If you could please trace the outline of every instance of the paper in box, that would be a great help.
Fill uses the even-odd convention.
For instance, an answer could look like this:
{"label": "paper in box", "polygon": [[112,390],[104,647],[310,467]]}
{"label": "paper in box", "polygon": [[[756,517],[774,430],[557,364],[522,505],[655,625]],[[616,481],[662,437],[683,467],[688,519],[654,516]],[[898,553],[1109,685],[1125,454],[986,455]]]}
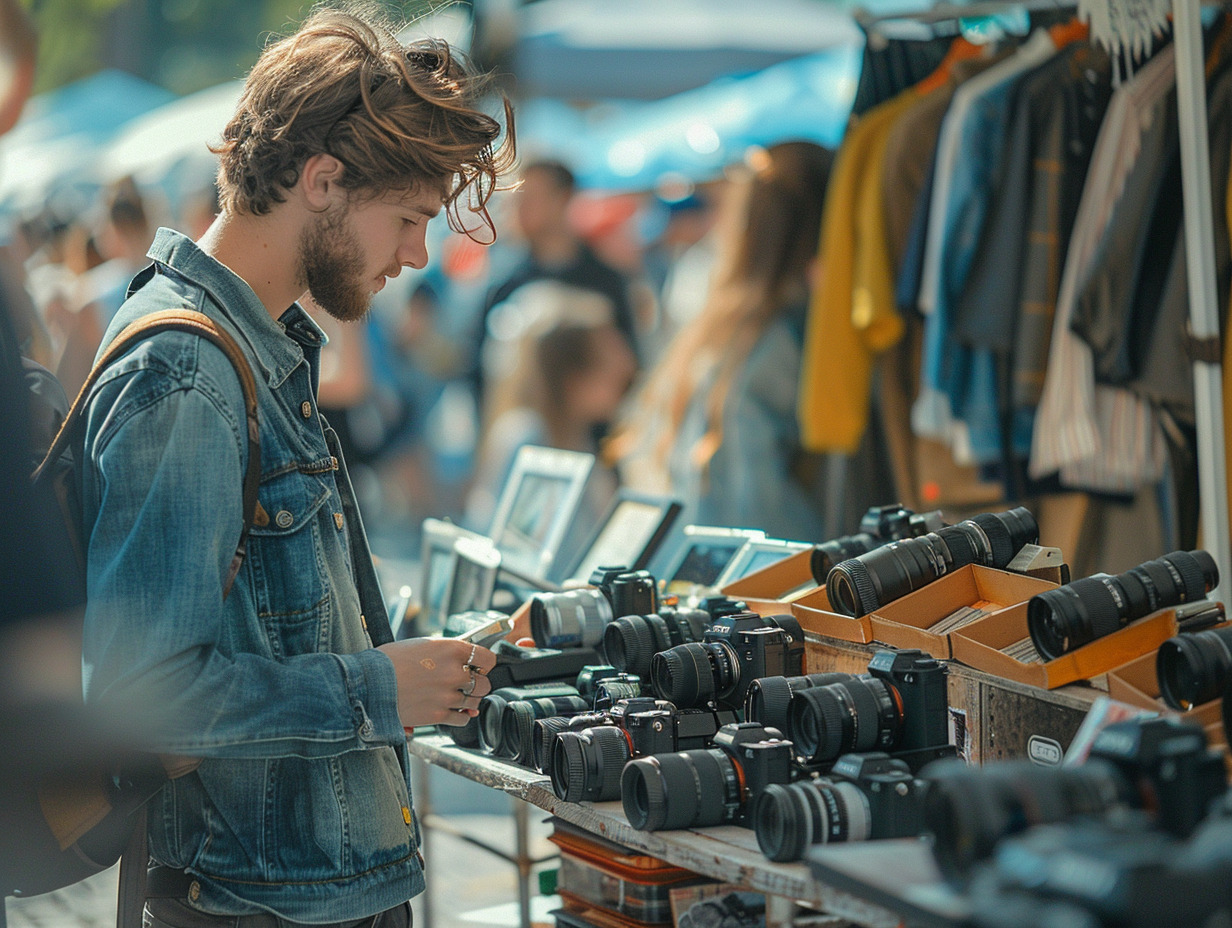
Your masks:
{"label": "paper in box", "polygon": [[791,555],[750,574],[724,587],[720,592],[733,599],[744,601],[750,610],[762,616],[778,615],[788,613],[791,601],[818,587],[811,571],[812,548]]}
{"label": "paper in box", "polygon": [[928,628],[963,607],[974,607],[992,614],[981,621],[1026,601],[1036,594],[1055,588],[1056,584],[1045,580],[977,565],[967,565],[905,596],[879,607],[871,614],[871,632],[874,640],[902,649],[917,648],[937,658],[947,659],[952,656],[951,635],[931,633]]}
{"label": "paper in box", "polygon": [[1023,663],[1003,653],[1001,649],[1029,637],[1026,602],[980,620],[954,632],[951,636],[952,658],[979,670],[1027,684],[1050,689],[1081,680],[1092,679],[1143,655],[1154,652],[1164,640],[1178,633],[1173,610],[1161,610],[1051,661],[1036,663]]}
{"label": "paper in box", "polygon": [[833,612],[824,585],[805,593],[791,602],[791,612],[806,632],[846,641],[867,643],[873,640],[869,616],[855,618]]}
{"label": "paper in box", "polygon": [[1221,722],[1222,700],[1214,700],[1187,711],[1179,712],[1170,708],[1161,697],[1161,692],[1156,669],[1157,649],[1108,671],[1108,690],[1110,697],[1130,704],[1162,713],[1174,714],[1183,719],[1193,721],[1204,726]]}

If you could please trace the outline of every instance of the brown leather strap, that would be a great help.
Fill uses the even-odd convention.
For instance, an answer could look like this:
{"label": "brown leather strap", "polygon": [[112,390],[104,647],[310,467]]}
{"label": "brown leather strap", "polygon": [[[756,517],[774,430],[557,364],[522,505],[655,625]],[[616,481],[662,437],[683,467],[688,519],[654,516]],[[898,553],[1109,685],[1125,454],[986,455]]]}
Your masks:
{"label": "brown leather strap", "polygon": [[170,309],[156,312],[135,321],[123,329],[94,365],[74,401],[46,455],[31,478],[36,481],[66,449],[86,404],[86,398],[104,370],[138,341],[164,331],[183,331],[207,339],[219,347],[231,362],[239,377],[244,396],[248,438],[248,458],[243,487],[244,526],[223,587],[224,598],[228,595],[246,554],[247,537],[256,515],[260,473],[260,446],[255,378],[242,350],[233,337],[214,320],[199,311],[184,309]]}

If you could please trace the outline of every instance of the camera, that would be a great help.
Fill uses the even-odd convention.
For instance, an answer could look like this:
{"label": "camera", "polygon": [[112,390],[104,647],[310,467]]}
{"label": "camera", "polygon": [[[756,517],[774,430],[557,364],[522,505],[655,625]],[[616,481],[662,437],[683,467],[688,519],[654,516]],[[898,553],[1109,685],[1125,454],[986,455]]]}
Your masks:
{"label": "camera", "polygon": [[1181,712],[1223,696],[1232,684],[1232,626],[1174,636],[1161,644],[1156,657],[1156,671],[1162,697],[1168,706]]}
{"label": "camera", "polygon": [[588,665],[579,672],[576,685],[580,695],[596,710],[603,710],[611,707],[617,700],[641,696],[641,682],[639,676],[623,672],[610,665]]}
{"label": "camera", "polygon": [[778,676],[755,679],[750,683],[746,696],[744,709],[746,721],[752,721],[784,731],[789,731],[789,713],[791,701],[795,694],[802,690],[847,680],[851,674],[830,672],[790,677]]}
{"label": "camera", "polygon": [[755,723],[743,722],[722,726],[714,737],[711,748],[643,757],[627,762],[621,775],[621,799],[628,822],[637,830],[654,831],[728,824],[744,824],[749,807],[769,784],[790,782],[792,774],[792,749],[779,731]]}
{"label": "camera", "polygon": [[862,518],[858,533],[844,536],[816,545],[811,555],[810,566],[814,579],[819,585],[824,584],[831,569],[838,563],[858,556],[890,542],[923,535],[945,527],[939,510],[923,514],[917,514],[898,503],[888,505],[870,507]]}
{"label": "camera", "polygon": [[606,626],[616,616],[654,613],[658,607],[655,579],[646,570],[630,571],[623,567],[599,567],[591,575],[588,587],[556,593],[540,593],[532,597],[529,615],[532,637],[540,648],[599,648]]}
{"label": "camera", "polygon": [[614,666],[648,679],[651,672],[651,662],[654,655],[671,647],[701,640],[711,618],[710,613],[700,609],[684,609],[666,608],[657,613],[622,615],[606,626],[602,641],[604,652]]}
{"label": "camera", "polygon": [[654,655],[651,664],[651,681],[656,694],[680,706],[697,706],[713,701],[732,709],[742,708],[749,686],[754,679],[775,676],[800,676],[803,669],[804,635],[796,619],[788,615],[762,617],[750,611],[718,618],[705,632],[702,640],[673,647]]}
{"label": "camera", "polygon": [[535,720],[532,724],[532,767],[542,773],[551,775],[552,753],[557,742],[557,735],[563,732],[575,732],[595,727],[614,725],[615,723],[610,712],[605,710],[571,716],[551,717]]}
{"label": "camera", "polygon": [[488,753],[504,758],[525,757],[531,749],[523,746],[530,744],[531,723],[538,718],[573,715],[592,710],[590,703],[580,695],[575,687],[561,683],[541,683],[523,687],[507,687],[492,691],[479,702],[478,713],[480,745]]}
{"label": "camera", "polygon": [[835,763],[828,776],[784,785],[776,784],[766,787],[753,809],[753,827],[763,854],[776,862],[799,860],[811,844],[916,836],[924,829],[922,796],[927,784],[913,775],[906,763],[883,753],[845,754]]}
{"label": "camera", "polygon": [[845,680],[800,690],[790,700],[788,731],[802,766],[828,764],[844,754],[884,751],[904,760],[914,772],[930,761],[955,753],[948,741],[948,709],[945,665],[919,650],[878,650],[869,663],[867,675],[845,675]]}
{"label": "camera", "polygon": [[977,862],[989,857],[1000,840],[1034,825],[1054,823],[1078,817],[1102,817],[1117,809],[1150,808],[1161,828],[1181,837],[1190,833],[1227,786],[1222,760],[1217,752],[1208,750],[1202,727],[1166,717],[1117,722],[1098,732],[1087,760],[1081,766],[1044,768],[1027,761],[1009,761],[972,769],[958,761],[942,761],[925,769],[921,775],[929,784],[924,803],[925,824],[934,837],[933,849],[941,872],[951,882],[962,885]]}
{"label": "camera", "polygon": [[1052,660],[1087,643],[1116,631],[1133,621],[1160,609],[1200,600],[1219,583],[1219,571],[1209,552],[1196,550],[1190,552],[1176,551],[1157,559],[1146,562],[1119,575],[1097,574],[1033,596],[1028,602],[1027,613],[1030,636],[1038,652],[1046,660]]}
{"label": "camera", "polygon": [[1004,569],[1023,546],[1038,542],[1038,527],[1032,514],[1024,508],[1018,507],[1001,513],[985,513],[923,535],[890,543],[836,564],[827,575],[825,584],[829,601],[836,612],[853,617],[861,617],[966,565],[973,564]]}
{"label": "camera", "polygon": [[566,801],[607,801],[619,798],[621,769],[627,761],[636,756],[704,747],[710,743],[722,726],[736,722],[735,712],[710,709],[678,709],[669,702],[642,697],[618,702],[610,712],[611,724],[578,731],[560,732],[548,752],[551,756],[550,776],[557,796]]}

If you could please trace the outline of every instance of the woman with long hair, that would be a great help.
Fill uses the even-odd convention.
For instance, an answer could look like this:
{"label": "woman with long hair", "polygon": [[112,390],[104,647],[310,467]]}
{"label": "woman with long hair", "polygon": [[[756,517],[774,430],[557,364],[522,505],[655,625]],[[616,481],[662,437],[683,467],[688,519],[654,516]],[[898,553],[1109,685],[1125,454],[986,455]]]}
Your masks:
{"label": "woman with long hair", "polygon": [[697,524],[760,528],[775,537],[809,540],[822,537],[819,501],[811,498],[802,481],[805,459],[799,444],[796,405],[807,298],[814,275],[824,196],[833,153],[809,142],[786,142],[754,153],[748,160],[748,173],[734,184],[720,216],[718,261],[705,307],[671,342],[607,447],[628,485],[675,494],[685,502],[684,519]]}

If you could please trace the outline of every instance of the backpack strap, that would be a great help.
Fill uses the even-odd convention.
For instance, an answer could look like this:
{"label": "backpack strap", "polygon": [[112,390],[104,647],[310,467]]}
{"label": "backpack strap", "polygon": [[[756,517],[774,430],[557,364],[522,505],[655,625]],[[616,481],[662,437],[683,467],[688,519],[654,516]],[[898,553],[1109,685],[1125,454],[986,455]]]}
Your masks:
{"label": "backpack strap", "polygon": [[164,331],[183,331],[207,339],[219,347],[230,360],[238,375],[244,396],[248,438],[248,460],[243,485],[243,529],[223,587],[223,598],[228,595],[245,557],[248,535],[256,517],[260,472],[260,445],[256,387],[254,375],[243,351],[233,337],[209,316],[194,310],[170,309],[156,312],[135,321],[124,328],[95,363],[69,410],[43,461],[34,472],[32,480],[37,481],[61,455],[68,446],[86,404],[86,398],[104,370],[138,341]]}

